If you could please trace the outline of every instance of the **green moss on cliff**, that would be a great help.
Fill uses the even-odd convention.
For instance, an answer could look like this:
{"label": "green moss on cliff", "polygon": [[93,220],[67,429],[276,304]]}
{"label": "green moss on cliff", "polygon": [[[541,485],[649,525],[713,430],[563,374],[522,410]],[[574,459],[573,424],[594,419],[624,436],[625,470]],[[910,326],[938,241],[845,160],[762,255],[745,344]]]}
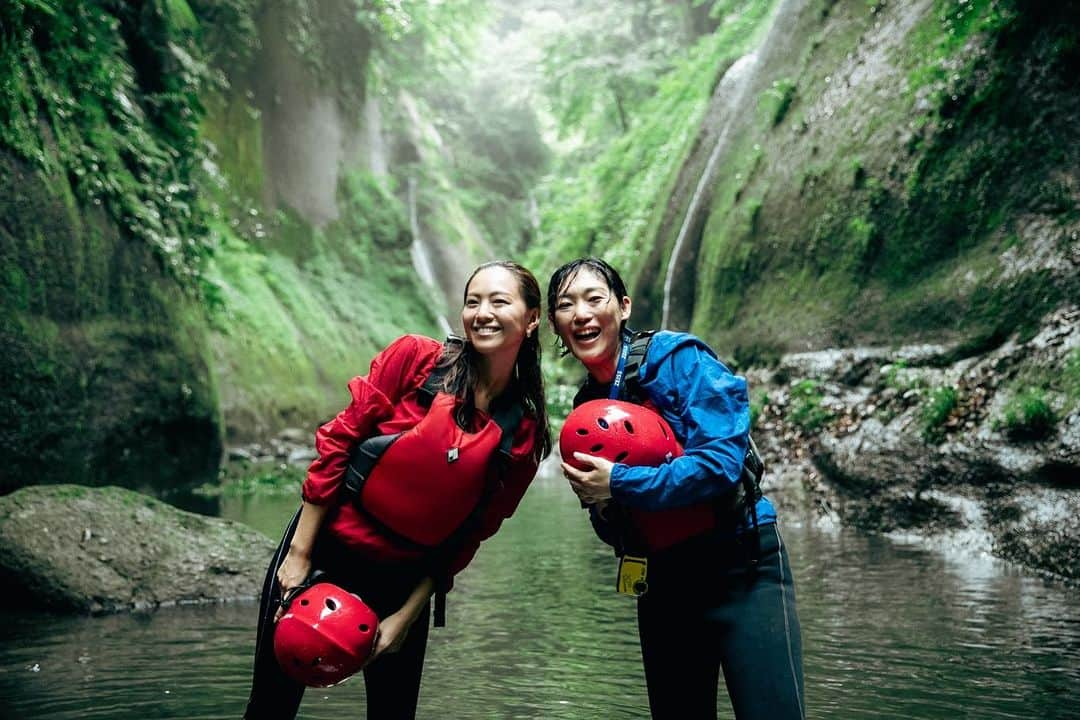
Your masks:
{"label": "green moss on cliff", "polygon": [[[0,453],[8,470],[0,494],[27,483],[68,481],[166,487],[200,481],[215,471],[221,448],[222,408],[234,434],[250,436],[291,422],[310,424],[344,404],[346,378],[363,371],[375,350],[405,329],[434,332],[434,318],[410,271],[408,240],[400,207],[382,184],[362,175],[348,175],[339,188],[340,221],[318,230],[286,211],[265,213],[261,201],[264,182],[261,125],[241,84],[233,90],[219,68],[227,67],[241,78],[257,56],[255,1],[83,3],[19,0],[0,8],[0,340],[9,351],[0,360]],[[341,55],[327,45],[353,36],[345,26],[309,57],[345,59],[329,83],[352,108],[366,81],[356,47]],[[379,11],[356,18],[354,7],[343,0],[332,6],[363,28],[379,22]],[[313,4],[299,0],[290,4],[296,31],[312,20]]]}
{"label": "green moss on cliff", "polygon": [[197,274],[204,233],[192,173],[201,159],[198,142],[199,86],[206,69],[199,59],[194,16],[184,0],[167,3],[135,2],[100,8],[97,4],[16,1],[0,10],[0,147],[52,176],[65,176],[79,205],[103,208],[107,216],[128,236],[150,245],[165,270],[181,279]]}
{"label": "green moss on cliff", "polygon": [[219,243],[207,267],[205,296],[214,299],[210,309],[216,372],[220,380],[227,433],[231,439],[254,439],[288,424],[308,425],[329,417],[347,402],[346,383],[353,375],[365,373],[369,359],[384,345],[405,331],[437,334],[435,320],[411,270],[404,215],[394,198],[377,182],[363,174],[349,175],[338,193],[343,219],[317,231],[291,213],[282,210],[260,230],[267,237],[244,240],[239,233],[251,228],[218,221],[213,229]]}
{"label": "green moss on cliff", "polygon": [[[856,3],[834,3],[821,33],[829,44],[808,41],[801,68],[787,66],[799,91],[776,126],[771,103],[754,131],[737,138],[725,155],[730,171],[717,178],[710,215],[703,236],[693,328],[749,362],[764,348],[791,349],[885,339],[890,342],[927,337],[956,340],[963,355],[997,344],[1014,331],[1030,332],[1043,314],[1077,292],[1076,281],[1045,267],[1015,270],[1038,242],[1063,252],[1069,229],[1077,220],[1075,192],[1067,179],[1080,160],[1077,155],[1076,95],[1066,89],[1077,68],[1077,31],[1061,21],[1068,10],[1055,5],[939,0],[887,59],[909,78],[906,92],[883,93],[887,75],[874,79],[856,75],[852,58],[868,65],[876,49],[868,39],[876,21],[898,23],[906,10],[876,9],[872,14]],[[785,93],[768,92],[763,100],[783,102]],[[758,146],[766,153],[759,165],[750,163]]]}
{"label": "green moss on cliff", "polygon": [[202,342],[202,312],[171,278],[162,274],[152,250],[144,244],[123,239],[102,211],[78,214],[61,191],[63,178],[48,178],[0,152],[0,218],[0,264],[10,269],[0,279],[4,312],[0,316],[0,343],[7,349],[0,358],[0,450],[6,469],[0,494],[30,483],[65,481],[166,487],[185,483],[214,472],[220,445],[216,391]]}
{"label": "green moss on cliff", "polygon": [[[646,259],[648,247],[665,215],[666,205],[662,200],[672,193],[681,166],[692,147],[710,97],[720,74],[717,68],[725,68],[751,47],[774,3],[761,0],[728,3],[726,20],[714,34],[705,37],[660,81],[656,94],[639,109],[640,118],[629,131],[609,145],[595,160],[582,166],[571,162],[565,177],[553,179],[543,188],[542,245],[532,247],[528,262],[542,271],[551,270],[566,259],[589,253],[602,254],[632,279]],[[685,197],[671,200],[685,205],[691,198]]]}

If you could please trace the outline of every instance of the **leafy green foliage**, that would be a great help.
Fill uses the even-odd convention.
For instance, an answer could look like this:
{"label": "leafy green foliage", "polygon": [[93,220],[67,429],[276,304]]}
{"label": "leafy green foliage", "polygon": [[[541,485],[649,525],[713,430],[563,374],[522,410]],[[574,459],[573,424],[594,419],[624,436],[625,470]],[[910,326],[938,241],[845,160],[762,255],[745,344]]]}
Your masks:
{"label": "leafy green foliage", "polygon": [[944,437],[944,424],[957,406],[958,396],[956,389],[950,386],[942,386],[931,391],[924,404],[920,415],[923,439],[929,442],[940,442]]}
{"label": "leafy green foliage", "polygon": [[765,408],[769,403],[769,397],[766,391],[760,390],[751,394],[750,401],[750,412],[751,416],[750,425],[751,429],[755,428]]}
{"label": "leafy green foliage", "polygon": [[793,384],[790,389],[790,400],[789,407],[786,417],[788,421],[808,432],[814,432],[833,419],[834,414],[822,405],[823,395],[820,382],[810,379],[804,379]]}
{"label": "leafy green foliage", "polygon": [[236,463],[223,468],[219,482],[203,484],[194,490],[194,494],[205,497],[237,497],[296,496],[306,474],[305,469],[281,463]]}
{"label": "leafy green foliage", "polygon": [[[636,106],[628,106],[629,130],[619,135],[610,110],[609,93],[598,96],[609,104],[604,112],[567,117],[562,132],[582,139],[580,151],[565,158],[537,191],[542,212],[541,243],[533,246],[529,259],[533,267],[551,269],[567,258],[590,253],[600,254],[616,265],[629,280],[637,274],[652,243],[680,168],[700,129],[700,124],[719,73],[747,50],[773,3],[766,0],[744,0],[714,4],[713,9],[724,18],[718,29],[687,49],[666,56],[655,77],[643,78]],[[568,98],[565,88],[556,91]],[[556,92],[549,82],[549,95]],[[595,84],[586,84],[596,94]]]}
{"label": "leafy green foliage", "polygon": [[1004,407],[1002,419],[995,426],[1014,440],[1038,440],[1046,438],[1053,432],[1058,418],[1049,400],[1045,389],[1038,387],[1028,387],[1012,397]]}
{"label": "leafy green foliage", "polygon": [[1080,403],[1080,348],[1074,348],[1067,357],[1064,366],[1061,376],[1062,379],[1063,391],[1071,406],[1074,407]]}
{"label": "leafy green foliage", "polygon": [[784,119],[794,99],[796,90],[796,84],[794,80],[786,77],[773,82],[770,88],[764,92],[761,101],[761,105],[766,108],[766,113],[774,126],[780,124]]}
{"label": "leafy green foliage", "polygon": [[197,93],[206,71],[195,39],[197,20],[186,1],[56,3],[16,0],[1,10],[0,64],[0,147],[9,149],[45,173],[66,177],[81,205],[102,206],[122,229],[155,248],[165,270],[182,279],[197,275],[205,230],[193,173],[203,157],[198,143],[198,123],[202,110]]}
{"label": "leafy green foliage", "polygon": [[644,0],[629,4],[588,0],[576,9],[574,22],[546,48],[543,63],[545,90],[562,137],[581,132],[588,142],[625,133],[631,128],[636,108],[656,91],[658,79],[668,71],[680,50],[679,43],[671,40],[683,35],[679,9],[673,3]]}
{"label": "leafy green foliage", "polygon": [[357,5],[356,18],[370,33],[374,47],[372,55],[372,73],[381,92],[391,87],[415,90],[439,88],[452,80],[454,71],[464,68],[474,44],[477,30],[488,8],[484,0],[460,0],[453,2],[438,0],[417,0],[406,3],[401,0],[347,0]]}
{"label": "leafy green foliage", "polygon": [[927,86],[934,86],[938,96],[938,105],[944,100],[950,72],[951,60],[972,36],[981,33],[995,33],[1015,20],[1018,10],[1012,3],[1004,3],[993,0],[937,0],[931,22],[923,25],[913,37],[913,44],[923,50],[921,62],[910,74],[908,87],[914,90]]}

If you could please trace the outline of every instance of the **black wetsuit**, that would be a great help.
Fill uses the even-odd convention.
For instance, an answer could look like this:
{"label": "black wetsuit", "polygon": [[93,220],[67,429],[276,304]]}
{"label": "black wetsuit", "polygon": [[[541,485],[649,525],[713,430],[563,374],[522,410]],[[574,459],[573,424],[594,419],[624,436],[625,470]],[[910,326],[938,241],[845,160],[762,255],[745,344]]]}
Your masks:
{"label": "black wetsuit", "polygon": [[649,591],[638,600],[638,626],[652,717],[661,720],[715,720],[720,668],[737,720],[794,720],[805,718],[801,639],[790,566],[776,523],[760,527],[759,545],[747,535],[727,539],[709,538],[693,539],[648,559]]}
{"label": "black wetsuit", "polygon": [[[389,565],[366,563],[325,533],[319,536],[313,555],[313,568],[326,573],[325,579],[357,595],[382,618],[400,609],[426,572],[418,564],[396,563]],[[273,619],[280,597],[276,575],[295,530],[295,518],[268,569],[261,599],[252,690],[244,717],[250,720],[290,719],[295,717],[306,687],[282,673],[273,652]],[[415,717],[429,628],[430,606],[429,602],[412,625],[404,642],[397,652],[382,655],[363,670],[368,720],[408,720]]]}

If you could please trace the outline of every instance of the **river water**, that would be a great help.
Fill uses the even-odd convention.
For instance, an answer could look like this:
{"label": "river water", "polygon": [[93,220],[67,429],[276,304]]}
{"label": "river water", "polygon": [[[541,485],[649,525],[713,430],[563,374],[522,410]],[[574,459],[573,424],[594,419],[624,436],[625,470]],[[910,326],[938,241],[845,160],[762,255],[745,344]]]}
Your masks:
{"label": "river water", "polygon": [[[834,720],[861,718],[1080,718],[1080,593],[989,559],[957,558],[848,531],[823,531],[789,516],[781,525],[790,550],[802,622],[809,717]],[[517,512],[460,577],[448,603],[448,627],[432,632],[420,703],[421,718],[609,719],[649,717],[634,627],[634,602],[610,592],[614,568],[610,554],[593,536],[575,499],[558,478],[540,477]],[[62,719],[239,718],[246,700],[256,609],[252,602],[90,618],[3,615],[0,625],[0,717]],[[308,691],[299,717],[334,719],[362,717],[363,685],[359,678],[334,688]],[[223,501],[220,514],[249,523],[271,535],[278,535],[296,506],[293,499],[259,498]],[[721,717],[732,717],[723,699]]]}

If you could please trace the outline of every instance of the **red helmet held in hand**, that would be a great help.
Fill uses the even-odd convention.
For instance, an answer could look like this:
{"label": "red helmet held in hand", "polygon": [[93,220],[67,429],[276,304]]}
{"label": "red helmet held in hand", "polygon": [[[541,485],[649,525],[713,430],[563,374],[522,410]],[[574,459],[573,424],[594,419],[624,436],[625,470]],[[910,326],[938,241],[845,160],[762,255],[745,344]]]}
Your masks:
{"label": "red helmet held in hand", "polygon": [[625,401],[600,399],[587,402],[574,409],[567,418],[560,433],[560,451],[564,461],[577,469],[588,470],[588,466],[575,459],[573,453],[580,452],[604,458],[612,462],[636,466],[659,466],[682,454],[682,449],[668,423],[660,415],[646,407]]}
{"label": "red helmet held in hand", "polygon": [[279,664],[284,672],[296,681],[312,687],[327,687],[341,682],[357,672],[371,654],[375,642],[378,619],[374,611],[355,595],[331,583],[320,582],[303,591],[292,600],[286,613],[277,623],[274,632],[274,652]]}

